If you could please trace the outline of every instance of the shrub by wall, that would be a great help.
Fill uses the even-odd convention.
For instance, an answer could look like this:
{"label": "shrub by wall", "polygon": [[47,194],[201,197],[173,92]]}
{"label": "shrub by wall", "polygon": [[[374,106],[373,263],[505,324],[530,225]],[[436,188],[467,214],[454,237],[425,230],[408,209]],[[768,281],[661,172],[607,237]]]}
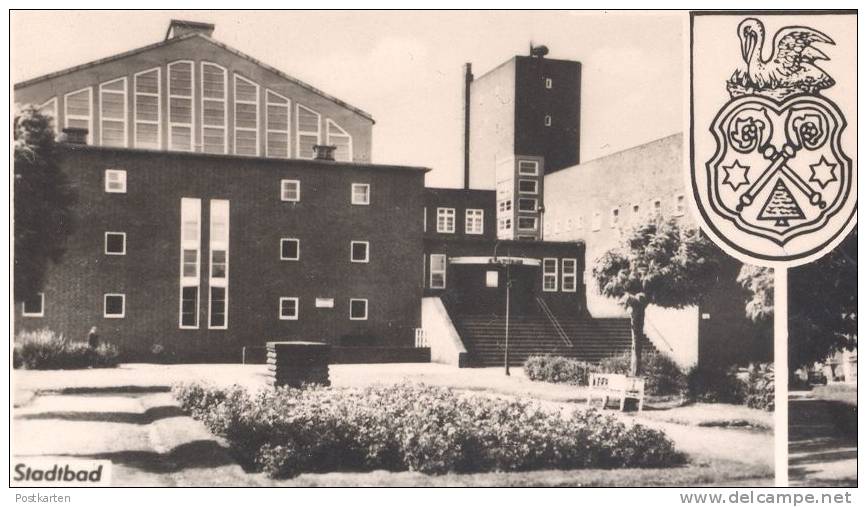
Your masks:
{"label": "shrub by wall", "polygon": [[343,470],[412,470],[430,473],[586,468],[591,467],[659,467],[682,463],[684,458],[662,432],[637,425],[630,426],[591,409],[566,415],[544,409],[534,403],[458,393],[449,389],[411,384],[352,389],[318,387],[266,390],[252,396],[240,388],[219,389],[200,384],[185,384],[172,389],[181,406],[206,425],[215,434],[226,439],[242,462],[273,477],[290,477],[303,472],[325,472]]}
{"label": "shrub by wall", "polygon": [[89,347],[87,343],[67,341],[63,335],[58,335],[48,329],[42,329],[37,331],[20,333],[16,336],[13,351],[13,367],[29,369],[64,369],[103,368],[116,367],[119,361],[119,356],[117,348],[110,344],[104,343],[95,348]]}
{"label": "shrub by wall", "polygon": [[762,363],[749,366],[746,381],[746,386],[744,390],[744,400],[746,405],[753,408],[770,411],[773,411],[775,406],[775,380],[773,364],[767,363]]}
{"label": "shrub by wall", "polygon": [[598,370],[594,364],[560,356],[546,355],[532,355],[525,361],[524,368],[525,375],[531,380],[558,383],[564,383],[576,385],[588,385],[588,374]]}

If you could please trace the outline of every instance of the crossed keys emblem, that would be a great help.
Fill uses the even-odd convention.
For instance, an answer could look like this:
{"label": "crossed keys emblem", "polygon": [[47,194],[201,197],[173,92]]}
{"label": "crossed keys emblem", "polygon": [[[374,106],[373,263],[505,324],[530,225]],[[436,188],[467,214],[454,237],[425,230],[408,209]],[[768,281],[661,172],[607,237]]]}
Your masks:
{"label": "crossed keys emblem", "polygon": [[710,205],[715,213],[745,232],[768,239],[781,246],[796,236],[821,228],[838,211],[851,191],[852,161],[842,152],[841,135],[846,123],[839,109],[834,103],[819,95],[798,95],[781,102],[759,95],[744,95],[731,100],[717,114],[710,129],[716,141],[716,153],[705,165]]}

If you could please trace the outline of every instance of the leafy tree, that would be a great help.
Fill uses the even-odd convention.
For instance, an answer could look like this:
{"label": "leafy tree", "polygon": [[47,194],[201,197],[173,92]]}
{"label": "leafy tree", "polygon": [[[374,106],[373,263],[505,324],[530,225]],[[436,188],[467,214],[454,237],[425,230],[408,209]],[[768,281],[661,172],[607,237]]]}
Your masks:
{"label": "leafy tree", "polygon": [[681,226],[676,218],[668,220],[654,219],[637,226],[628,232],[619,246],[607,252],[596,261],[592,273],[601,294],[616,299],[629,311],[632,330],[632,353],[630,374],[634,376],[641,373],[641,352],[644,335],[644,321],[647,305],[654,305],[667,308],[679,308],[700,303],[703,297],[718,280],[725,258],[723,253],[697,229]]}
{"label": "leafy tree", "polygon": [[[790,372],[809,364],[823,361],[831,354],[844,348],[853,349],[857,344],[857,228],[834,250],[817,261],[789,270],[788,281],[789,325],[789,362]],[[773,271],[766,268],[749,268],[745,266],[739,277],[739,282],[753,294],[747,305],[747,315],[754,320],[773,318]]]}
{"label": "leafy tree", "polygon": [[53,119],[42,114],[33,106],[26,106],[15,116],[14,124],[14,300],[21,301],[40,291],[43,285],[45,273],[49,262],[58,263],[63,256],[66,240],[73,228],[72,206],[75,201],[75,195],[58,163],[58,152],[54,138]]}

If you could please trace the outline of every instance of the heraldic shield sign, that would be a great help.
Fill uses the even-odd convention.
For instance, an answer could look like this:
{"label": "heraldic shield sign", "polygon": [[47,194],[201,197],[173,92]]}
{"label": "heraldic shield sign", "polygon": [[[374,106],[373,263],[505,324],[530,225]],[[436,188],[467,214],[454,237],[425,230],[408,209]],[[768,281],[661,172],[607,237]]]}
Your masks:
{"label": "heraldic shield sign", "polygon": [[[817,62],[830,60],[818,47],[836,45],[825,31],[801,25],[779,27],[767,57],[763,55],[765,24],[755,17],[724,15],[721,23],[704,23],[713,16],[692,16],[691,91],[692,134],[690,178],[695,201],[706,231],[729,252],[743,260],[763,265],[797,264],[808,261],[835,246],[854,225],[857,204],[856,167],[848,151],[854,151],[854,136],[847,131],[847,108],[854,108],[854,98],[844,97],[842,108],[827,91],[839,83]],[[719,62],[707,63],[697,51],[706,50],[725,42],[741,52],[722,79],[708,80],[710,70],[726,71]],[[728,35],[701,42],[703,29],[709,35],[728,27]],[[846,89],[854,95],[855,67]],[[781,24],[776,16],[766,16]]]}

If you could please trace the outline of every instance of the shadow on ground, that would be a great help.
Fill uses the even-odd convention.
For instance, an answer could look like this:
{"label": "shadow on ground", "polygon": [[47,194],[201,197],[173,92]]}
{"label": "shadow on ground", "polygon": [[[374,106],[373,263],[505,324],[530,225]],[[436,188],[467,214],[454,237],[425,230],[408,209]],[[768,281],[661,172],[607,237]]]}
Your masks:
{"label": "shadow on ground", "polygon": [[789,478],[791,483],[815,487],[840,486],[857,486],[857,407],[837,401],[808,399],[790,400],[789,419]]}
{"label": "shadow on ground", "polygon": [[57,419],[67,421],[94,422],[123,423],[127,424],[146,425],[162,419],[187,415],[178,406],[160,406],[150,408],[143,412],[93,412],[71,411],[46,412],[31,414],[27,414],[17,417],[23,420],[50,420]]}

